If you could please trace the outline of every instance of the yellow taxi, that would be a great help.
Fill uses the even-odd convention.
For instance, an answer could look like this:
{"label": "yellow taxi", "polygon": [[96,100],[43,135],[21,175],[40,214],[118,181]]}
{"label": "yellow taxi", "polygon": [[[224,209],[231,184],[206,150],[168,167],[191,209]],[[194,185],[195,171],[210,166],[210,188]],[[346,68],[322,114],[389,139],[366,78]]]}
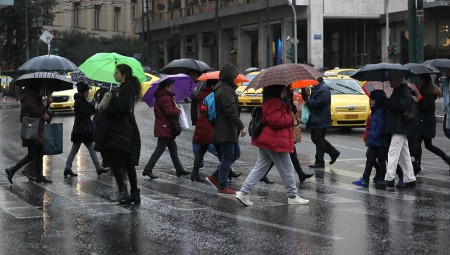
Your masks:
{"label": "yellow taxi", "polygon": [[327,77],[323,79],[325,84],[330,90],[331,94],[331,109],[332,127],[365,127],[367,118],[370,113],[369,97],[365,93],[359,83],[355,80],[351,78],[340,78],[336,77],[332,78]]}
{"label": "yellow taxi", "polygon": [[[345,68],[347,69],[334,68],[336,69],[329,70],[324,72],[324,76],[332,78],[351,78],[350,76],[354,74],[357,70],[358,69]],[[365,81],[358,81],[362,87],[364,85]]]}
{"label": "yellow taxi", "polygon": [[261,71],[255,71],[247,74],[246,76],[249,81],[249,82],[245,82],[241,84],[240,85],[236,90],[236,94],[238,95],[239,105],[239,109],[245,108],[249,108],[256,107],[261,105],[263,100],[262,93],[263,93],[262,89],[254,90],[256,89],[251,89],[245,90],[250,82],[258,75]]}
{"label": "yellow taxi", "polygon": [[[50,105],[50,109],[54,112],[59,112],[74,111],[74,102],[75,104],[74,95],[78,92],[76,86],[74,85],[73,89],[55,92],[52,93],[52,102]],[[89,95],[88,99],[89,101],[93,100],[95,94],[99,89],[99,87],[92,87],[89,91]]]}
{"label": "yellow taxi", "polygon": [[160,78],[154,75],[147,73],[145,73],[146,77],[146,81],[142,83],[141,95],[139,96],[142,98],[149,88],[153,82],[159,80]]}

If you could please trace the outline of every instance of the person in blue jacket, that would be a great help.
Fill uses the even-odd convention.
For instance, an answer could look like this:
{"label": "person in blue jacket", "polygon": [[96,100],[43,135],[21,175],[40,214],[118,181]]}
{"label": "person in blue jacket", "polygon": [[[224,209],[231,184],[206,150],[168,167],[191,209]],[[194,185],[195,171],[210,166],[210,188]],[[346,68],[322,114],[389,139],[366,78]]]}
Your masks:
{"label": "person in blue jacket", "polygon": [[377,165],[377,175],[379,179],[374,179],[374,182],[383,181],[386,171],[386,153],[389,143],[386,139],[385,130],[385,116],[383,106],[386,96],[385,92],[381,90],[375,90],[370,93],[370,99],[371,113],[368,118],[366,126],[366,131],[364,135],[364,140],[367,147],[366,156],[367,158],[363,177],[356,181],[352,182],[355,185],[364,187],[368,187],[371,173],[374,166]]}

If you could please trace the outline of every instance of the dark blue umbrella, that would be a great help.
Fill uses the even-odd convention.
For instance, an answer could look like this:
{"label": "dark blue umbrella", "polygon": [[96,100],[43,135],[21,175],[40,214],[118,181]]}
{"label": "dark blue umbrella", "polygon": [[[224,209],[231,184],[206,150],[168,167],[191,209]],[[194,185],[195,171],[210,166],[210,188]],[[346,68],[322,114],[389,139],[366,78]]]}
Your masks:
{"label": "dark blue umbrella", "polygon": [[417,75],[408,68],[400,64],[394,63],[379,63],[377,64],[368,64],[358,69],[356,73],[351,76],[353,78],[362,81],[389,81],[392,72],[396,72],[400,71],[404,74],[405,78],[408,78]]}
{"label": "dark blue umbrella", "polygon": [[45,55],[36,57],[30,59],[18,68],[18,71],[35,72],[39,71],[54,72],[64,72],[64,73],[78,70],[78,67],[71,61],[63,57],[58,56],[54,55]]}
{"label": "dark blue umbrella", "polygon": [[403,65],[408,68],[418,75],[423,74],[437,74],[441,73],[441,71],[435,67],[432,66],[427,64],[409,63]]}

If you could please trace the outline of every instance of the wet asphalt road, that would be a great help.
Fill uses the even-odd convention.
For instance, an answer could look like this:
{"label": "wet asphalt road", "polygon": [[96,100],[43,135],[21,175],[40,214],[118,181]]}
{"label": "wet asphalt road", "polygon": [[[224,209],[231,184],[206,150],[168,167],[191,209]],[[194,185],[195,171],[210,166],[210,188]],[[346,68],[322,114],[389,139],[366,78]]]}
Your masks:
{"label": "wet asphalt road", "polygon": [[[328,139],[342,152],[337,162],[323,170],[316,170],[316,176],[299,186],[299,195],[310,200],[310,204],[305,206],[288,206],[280,177],[275,169],[270,172],[269,178],[275,181],[274,185],[258,184],[250,199],[256,204],[252,207],[245,207],[233,198],[218,198],[214,189],[207,184],[193,183],[187,177],[177,178],[168,153],[164,153],[153,172],[160,177],[153,181],[142,177],[142,170],[156,145],[156,140],[153,136],[153,111],[141,102],[136,109],[142,142],[141,164],[138,168],[138,181],[142,196],[142,204],[138,206],[121,206],[107,202],[114,196],[117,189],[112,174],[97,176],[86,149],[82,148],[75,160],[73,169],[80,177],[64,180],[62,174],[70,146],[70,133],[74,118],[72,114],[58,114],[54,122],[64,122],[65,140],[63,155],[44,157],[45,173],[54,180],[54,184],[38,184],[30,182],[17,171],[13,185],[9,184],[3,169],[13,164],[25,155],[26,151],[21,146],[19,138],[18,108],[0,109],[0,254],[450,254],[450,178],[449,167],[439,158],[424,149],[423,170],[419,177],[420,183],[416,189],[400,191],[394,189],[378,190],[371,185],[368,189],[356,187],[350,183],[362,175],[365,159],[365,148],[362,141],[364,129],[354,129],[347,133],[337,129],[329,131]],[[255,162],[258,151],[250,144],[250,137],[244,137],[241,141],[242,156],[234,166],[235,170],[243,172],[243,176],[230,183],[235,188],[239,189]],[[180,159],[187,170],[191,169],[193,162],[191,142],[193,132],[193,128],[183,133],[177,140]],[[304,131],[301,144],[296,144],[304,171],[311,171],[307,166],[314,158],[315,149],[310,140],[308,132]],[[442,123],[438,123],[438,133],[434,143],[445,151],[450,151],[450,142],[442,133]],[[212,156],[206,155],[206,175],[213,171],[219,162]],[[245,112],[241,115],[245,123],[249,122],[250,112]],[[184,104],[185,110],[189,113],[189,105]]]}

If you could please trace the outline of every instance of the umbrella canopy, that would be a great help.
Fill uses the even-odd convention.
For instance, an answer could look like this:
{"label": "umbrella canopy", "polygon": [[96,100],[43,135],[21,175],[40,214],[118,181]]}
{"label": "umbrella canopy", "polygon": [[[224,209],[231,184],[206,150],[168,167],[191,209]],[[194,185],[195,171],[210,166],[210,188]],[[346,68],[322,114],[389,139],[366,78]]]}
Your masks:
{"label": "umbrella canopy", "polygon": [[145,94],[142,99],[145,102],[151,107],[153,107],[155,103],[156,99],[154,95],[160,84],[164,82],[173,81],[174,83],[173,88],[173,92],[175,95],[175,99],[177,102],[185,99],[189,97],[196,86],[196,83],[188,75],[182,74],[178,74],[174,75],[168,75],[161,79],[156,81],[157,82],[152,83],[150,87]]}
{"label": "umbrella canopy", "polygon": [[369,64],[365,65],[359,69],[350,77],[362,81],[389,81],[392,72],[396,71],[400,71],[404,74],[405,78],[408,78],[417,75],[407,67],[400,64],[394,63],[379,63],[377,64]]}
{"label": "umbrella canopy", "polygon": [[418,75],[423,74],[438,74],[442,72],[438,69],[430,65],[426,64],[411,63],[404,64],[404,66],[408,68],[416,74]]}
{"label": "umbrella canopy", "polygon": [[[382,90],[386,93],[386,97],[389,99],[393,92],[393,88],[391,88],[390,83],[391,82],[385,81],[386,82],[376,81],[368,81],[363,85],[363,89],[368,96],[370,96],[370,92],[374,90]],[[423,98],[419,90],[415,84],[408,82],[407,83],[408,86],[414,95],[415,93],[419,101]]]}
{"label": "umbrella canopy", "polygon": [[450,59],[446,58],[441,58],[439,59],[433,59],[424,61],[423,64],[427,64],[435,67],[441,70],[446,69],[450,69]]}
{"label": "umbrella canopy", "polygon": [[314,68],[307,65],[301,64],[281,64],[264,70],[253,79],[247,87],[246,89],[258,89],[269,86],[274,85],[283,85],[287,86],[291,84],[294,86],[295,82],[303,81],[303,83],[313,84],[317,84],[317,78],[324,76],[318,71]]}
{"label": "umbrella canopy", "polygon": [[22,65],[18,69],[18,71],[37,72],[35,71],[58,72],[66,72],[75,71],[79,68],[71,61],[63,57],[54,55],[41,55],[43,56],[38,56],[28,60]]}
{"label": "umbrella canopy", "polygon": [[73,83],[70,78],[68,78],[65,76],[54,73],[48,72],[37,72],[23,75],[16,79],[16,85],[20,87],[26,87],[44,85],[47,91],[59,91],[68,90],[73,88]]}
{"label": "umbrella canopy", "polygon": [[170,62],[167,66],[160,70],[162,73],[169,74],[176,74],[181,73],[188,74],[188,73],[193,71],[199,74],[206,72],[212,69],[211,68],[211,67],[204,62],[199,60],[182,58],[184,59],[177,59]]}
{"label": "umbrella canopy", "polygon": [[114,78],[114,73],[117,65],[122,64],[126,64],[131,67],[134,76],[136,76],[140,82],[144,82],[146,80],[146,76],[142,67],[141,63],[135,59],[131,57],[124,56],[116,53],[97,53],[86,60],[79,68],[87,77],[93,80],[102,82],[111,83],[117,83]]}
{"label": "umbrella canopy", "polygon": [[75,71],[70,73],[70,76],[73,82],[83,82],[87,84],[92,87],[93,86],[95,86],[105,88],[110,88],[112,84],[110,83],[101,82],[90,79],[82,72],[80,71]]}
{"label": "umbrella canopy", "polygon": [[[204,81],[214,79],[219,79],[220,71],[212,71],[214,72],[210,72],[202,74],[197,80],[202,81]],[[249,82],[249,81],[245,75],[241,74],[240,74],[236,77],[235,81],[236,85],[238,83]]]}

